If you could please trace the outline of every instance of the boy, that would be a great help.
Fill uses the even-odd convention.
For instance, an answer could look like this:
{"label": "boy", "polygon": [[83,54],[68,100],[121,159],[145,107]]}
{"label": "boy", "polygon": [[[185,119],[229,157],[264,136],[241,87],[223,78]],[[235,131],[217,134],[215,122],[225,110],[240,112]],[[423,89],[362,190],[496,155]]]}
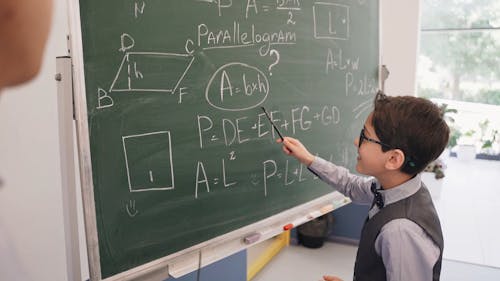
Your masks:
{"label": "boy", "polygon": [[[348,170],[313,155],[297,140],[289,137],[284,138],[283,149],[286,154],[294,156],[327,183],[357,203],[373,203],[361,234],[354,270],[354,280],[361,281],[368,280],[372,281],[385,280],[395,281],[410,280],[439,280],[443,248],[443,240],[440,222],[428,191],[422,182],[419,174],[430,162],[438,157],[444,149],[448,141],[449,129],[438,107],[428,100],[408,96],[390,97],[378,92],[374,100],[374,109],[367,118],[359,136],[354,142],[358,150],[356,169],[359,173],[374,177],[367,178],[350,174]],[[331,276],[324,276],[324,281],[337,281],[341,279]]]}

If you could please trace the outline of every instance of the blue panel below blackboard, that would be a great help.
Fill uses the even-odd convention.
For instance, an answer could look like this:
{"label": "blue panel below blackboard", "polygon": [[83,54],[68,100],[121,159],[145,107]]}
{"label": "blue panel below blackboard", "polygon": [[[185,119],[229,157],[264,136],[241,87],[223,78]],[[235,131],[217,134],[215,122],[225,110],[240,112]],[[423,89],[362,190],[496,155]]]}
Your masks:
{"label": "blue panel below blackboard", "polygon": [[246,249],[230,256],[224,259],[203,268],[199,272],[193,272],[182,277],[178,278],[170,278],[165,281],[222,281],[220,280],[229,281],[246,281],[247,275],[247,256]]}

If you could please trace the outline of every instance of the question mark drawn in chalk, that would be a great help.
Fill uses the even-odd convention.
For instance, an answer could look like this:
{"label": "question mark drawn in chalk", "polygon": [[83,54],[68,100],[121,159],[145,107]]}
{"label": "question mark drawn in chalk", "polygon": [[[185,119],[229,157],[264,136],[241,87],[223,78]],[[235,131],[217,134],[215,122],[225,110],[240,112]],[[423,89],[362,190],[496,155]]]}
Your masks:
{"label": "question mark drawn in chalk", "polygon": [[271,77],[272,75],[271,68],[279,63],[280,57],[280,55],[278,51],[274,49],[273,48],[270,52],[270,56],[272,57],[274,53],[276,56],[276,61],[269,65],[268,69],[270,73]]}

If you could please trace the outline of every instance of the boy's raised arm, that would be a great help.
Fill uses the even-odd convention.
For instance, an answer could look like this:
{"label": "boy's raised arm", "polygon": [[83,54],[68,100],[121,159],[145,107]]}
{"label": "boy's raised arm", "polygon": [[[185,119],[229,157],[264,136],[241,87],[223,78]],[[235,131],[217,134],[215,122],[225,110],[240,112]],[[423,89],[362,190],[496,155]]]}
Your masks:
{"label": "boy's raised arm", "polygon": [[314,160],[315,156],[311,154],[299,140],[289,137],[284,137],[283,141],[280,139],[277,140],[278,143],[282,143],[283,145],[283,151],[287,154],[292,156],[296,158],[303,164],[307,166],[311,165],[311,164]]}

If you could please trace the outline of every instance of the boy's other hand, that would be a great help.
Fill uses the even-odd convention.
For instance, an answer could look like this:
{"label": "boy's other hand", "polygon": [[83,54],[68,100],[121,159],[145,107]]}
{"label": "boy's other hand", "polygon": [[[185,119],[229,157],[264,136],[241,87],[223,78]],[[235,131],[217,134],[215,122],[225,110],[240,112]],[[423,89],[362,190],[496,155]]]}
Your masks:
{"label": "boy's other hand", "polygon": [[343,281],[343,280],[337,277],[333,276],[325,275],[324,277],[323,275],[323,280],[326,281]]}
{"label": "boy's other hand", "polygon": [[280,139],[277,140],[278,143],[282,143],[283,145],[283,151],[288,155],[290,155],[296,158],[302,163],[307,166],[309,166],[313,161],[315,157],[309,152],[299,140],[289,137],[284,137],[283,141]]}

